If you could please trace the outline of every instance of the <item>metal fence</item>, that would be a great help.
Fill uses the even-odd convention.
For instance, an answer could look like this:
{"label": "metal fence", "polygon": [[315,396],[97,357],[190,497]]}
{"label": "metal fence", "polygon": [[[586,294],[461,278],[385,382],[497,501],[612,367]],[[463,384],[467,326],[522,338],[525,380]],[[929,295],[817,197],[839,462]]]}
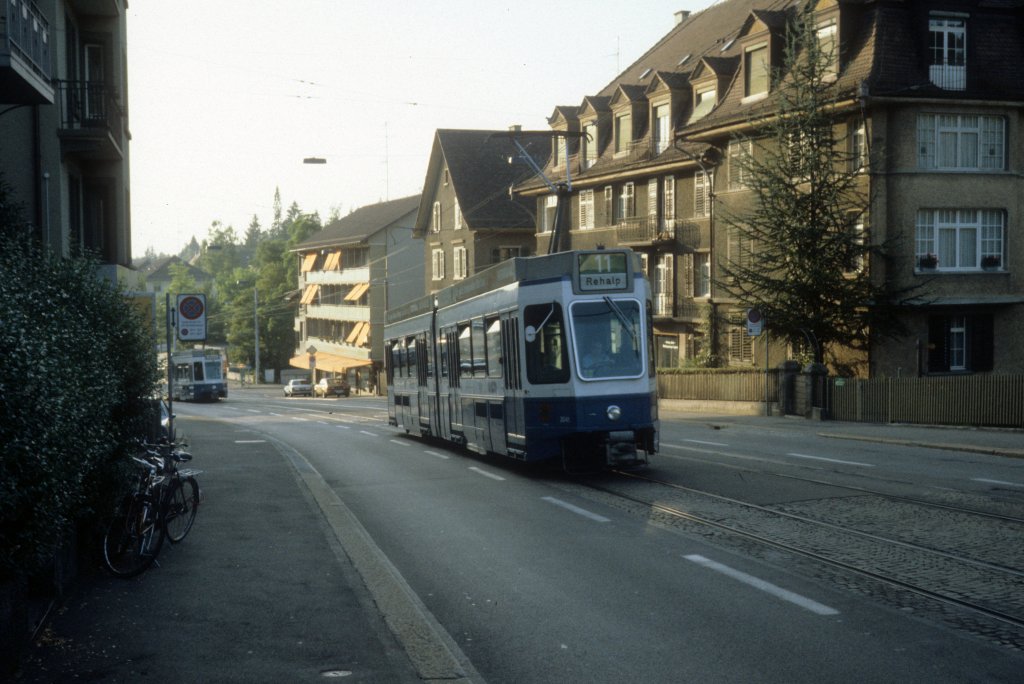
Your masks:
{"label": "metal fence", "polygon": [[[827,378],[824,395],[824,414],[833,419],[842,421],[1024,428],[1024,375],[970,375],[966,376],[861,379]],[[777,368],[767,371],[658,373],[658,395],[665,399],[752,402],[780,402],[780,386],[787,378],[796,378],[798,387],[806,376],[783,375]],[[806,403],[812,398],[797,391],[794,395],[798,404]],[[797,406],[786,411],[803,415],[806,407]]]}
{"label": "metal fence", "polygon": [[966,376],[859,379],[832,378],[829,383],[830,395],[829,415],[836,420],[930,424],[938,425],[985,426],[1024,428],[1024,375],[972,375]]}
{"label": "metal fence", "polygon": [[772,369],[767,372],[763,370],[732,372],[658,373],[658,389],[660,397],[666,399],[726,401],[763,402],[766,398],[766,381],[768,401],[776,401],[778,394],[778,383],[779,373],[777,369]]}

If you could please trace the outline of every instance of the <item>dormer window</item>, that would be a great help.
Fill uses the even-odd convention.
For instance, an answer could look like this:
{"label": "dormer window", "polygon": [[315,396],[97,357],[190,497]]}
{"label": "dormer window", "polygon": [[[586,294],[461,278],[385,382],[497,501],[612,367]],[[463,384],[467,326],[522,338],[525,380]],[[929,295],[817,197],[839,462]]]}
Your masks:
{"label": "dormer window", "polygon": [[821,74],[824,80],[833,80],[838,76],[839,66],[837,31],[837,26],[834,19],[818,26],[816,34],[820,60]]}
{"label": "dormer window", "polygon": [[930,59],[929,74],[930,81],[935,85],[946,90],[964,90],[966,86],[966,19],[962,16],[940,16],[932,15],[929,20],[929,55]]}
{"label": "dormer window", "polygon": [[614,120],[614,150],[616,154],[629,152],[632,139],[632,118],[630,113],[625,113],[616,116]]}
{"label": "dormer window", "polygon": [[707,87],[697,89],[695,96],[695,104],[688,123],[692,123],[702,118],[708,114],[715,105],[717,101],[717,91],[716,86],[712,85]]}
{"label": "dormer window", "polygon": [[747,47],[744,52],[744,98],[764,97],[767,93],[769,85],[770,67],[768,44],[764,42]]}
{"label": "dormer window", "polygon": [[671,108],[669,103],[653,106],[653,117],[654,125],[652,129],[653,139],[652,141],[655,154],[659,154],[665,151],[671,145],[671,131],[670,112]]}
{"label": "dormer window", "polygon": [[584,149],[583,164],[584,169],[590,168],[598,160],[598,130],[597,121],[586,123],[583,128],[584,136],[582,143]]}
{"label": "dormer window", "polygon": [[563,165],[565,161],[564,154],[563,154],[566,137],[557,135],[552,138],[552,151],[551,158],[553,167],[559,167]]}

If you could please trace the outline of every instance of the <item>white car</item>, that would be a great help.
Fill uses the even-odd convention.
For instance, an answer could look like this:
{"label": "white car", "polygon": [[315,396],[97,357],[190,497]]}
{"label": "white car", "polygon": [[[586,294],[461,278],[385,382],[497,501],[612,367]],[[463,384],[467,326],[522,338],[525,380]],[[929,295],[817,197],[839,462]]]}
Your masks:
{"label": "white car", "polygon": [[284,392],[285,396],[312,396],[312,385],[308,379],[291,379],[284,387]]}

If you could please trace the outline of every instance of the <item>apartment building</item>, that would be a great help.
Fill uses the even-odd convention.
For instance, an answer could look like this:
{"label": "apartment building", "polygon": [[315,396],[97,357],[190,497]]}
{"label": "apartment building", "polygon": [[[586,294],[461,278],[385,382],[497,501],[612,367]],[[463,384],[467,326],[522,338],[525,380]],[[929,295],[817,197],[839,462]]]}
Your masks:
{"label": "apartment building", "polygon": [[383,324],[387,306],[413,299],[423,294],[424,266],[422,244],[413,237],[413,228],[420,202],[420,195],[415,195],[361,208],[331,223],[322,230],[297,245],[293,250],[300,260],[299,288],[302,293],[295,325],[298,346],[290,366],[310,370],[314,382],[322,377],[344,375],[354,388],[362,390],[376,385],[377,374],[383,366]]}
{"label": "apartment building", "polygon": [[67,256],[90,253],[100,260],[105,278],[126,279],[135,286],[131,265],[129,151],[125,0],[3,0],[0,4],[0,171],[12,190],[13,200],[22,205],[36,237],[56,254]]}
{"label": "apartment building", "polygon": [[[855,163],[866,202],[860,212],[872,244],[886,245],[887,256],[868,263],[872,278],[890,280],[897,287],[916,287],[915,303],[899,311],[908,333],[898,338],[873,340],[869,351],[857,360],[861,373],[870,376],[1024,371],[1024,348],[1017,343],[1024,331],[1024,243],[1014,238],[1024,220],[1023,80],[1018,69],[1024,57],[1024,2],[1017,0],[942,1],[819,0],[810,3],[819,47],[829,55],[834,124]],[[739,160],[755,151],[751,142],[777,110],[777,92],[791,20],[805,4],[791,0],[725,0],[697,13],[678,13],[676,27],[616,79],[578,105],[557,107],[549,122],[556,137],[546,174],[573,176],[570,242],[573,247],[628,245],[642,253],[655,293],[656,342],[659,366],[682,365],[712,345],[717,356],[733,365],[775,365],[794,351],[748,335],[736,322],[743,308],[722,287],[720,267],[738,247],[721,216],[738,212],[752,201]],[[517,186],[517,192],[537,201],[537,250],[544,250],[550,238],[552,194],[544,184],[532,180]]]}
{"label": "apartment building", "polygon": [[534,167],[523,155],[528,155],[539,168],[547,163],[551,136],[548,132],[524,132],[514,128],[506,131],[438,129],[435,133],[419,208],[415,223],[415,236],[423,241],[425,264],[425,292],[435,292],[507,258],[533,255],[536,244],[535,233],[534,201],[511,195],[513,186],[535,175]]}

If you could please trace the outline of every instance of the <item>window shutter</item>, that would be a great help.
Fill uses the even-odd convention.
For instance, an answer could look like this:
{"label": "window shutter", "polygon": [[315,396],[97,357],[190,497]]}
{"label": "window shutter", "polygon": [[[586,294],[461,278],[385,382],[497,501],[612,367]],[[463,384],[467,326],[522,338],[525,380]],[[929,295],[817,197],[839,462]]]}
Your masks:
{"label": "window shutter", "polygon": [[686,296],[695,296],[694,281],[694,257],[693,253],[687,253],[682,255],[683,269],[683,291]]}
{"label": "window shutter", "polygon": [[653,218],[656,219],[658,215],[658,181],[655,177],[648,181],[647,213],[649,218]]}

